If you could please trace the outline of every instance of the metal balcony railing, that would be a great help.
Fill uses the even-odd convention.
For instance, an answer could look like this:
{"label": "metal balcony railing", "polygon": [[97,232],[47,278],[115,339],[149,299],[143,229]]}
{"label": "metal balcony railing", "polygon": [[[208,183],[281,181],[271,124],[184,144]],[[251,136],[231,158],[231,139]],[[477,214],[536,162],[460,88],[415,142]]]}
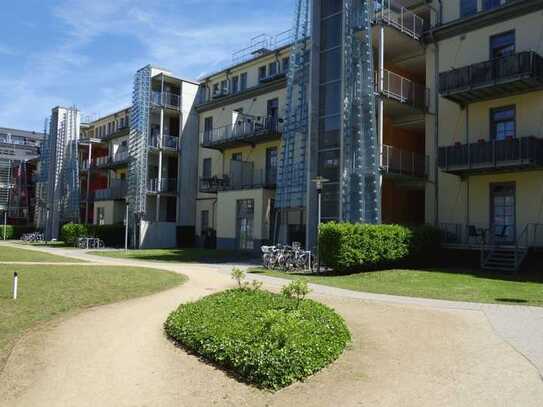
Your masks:
{"label": "metal balcony railing", "polygon": [[234,143],[243,143],[245,142],[250,144],[260,137],[271,136],[280,136],[282,132],[282,120],[271,117],[259,122],[259,121],[246,119],[238,121],[235,125],[231,125],[217,128],[209,131],[205,131],[201,135],[203,147],[217,147]]}
{"label": "metal balcony railing", "polygon": [[173,150],[177,150],[178,148],[179,143],[179,139],[180,138],[167,135],[163,135],[163,148],[165,148]]}
{"label": "metal balcony railing", "polygon": [[129,153],[128,150],[123,150],[120,150],[111,157],[111,161],[114,163],[125,162],[123,161],[128,161],[129,157]]}
{"label": "metal balcony railing", "polygon": [[153,193],[166,193],[175,194],[177,191],[177,179],[171,178],[162,178],[160,184],[158,178],[148,179],[148,186],[147,191]]}
{"label": "metal balcony railing", "polygon": [[[484,94],[478,95],[473,93],[473,88],[489,88],[510,81],[531,79],[543,86],[543,58],[535,52],[531,51],[526,51],[474,64],[440,73],[439,80],[439,86],[440,94],[445,96],[459,92],[471,91],[470,97],[475,100],[482,99],[488,95],[488,91]],[[534,84],[527,83],[519,85],[527,90],[534,87]]]}
{"label": "metal balcony railing", "polygon": [[439,167],[446,172],[457,173],[474,171],[479,172],[519,168],[539,167],[543,166],[543,139],[530,136],[529,137],[513,138],[502,140],[480,141],[476,143],[464,144],[458,144],[439,148],[438,161]]}
{"label": "metal balcony railing", "polygon": [[425,22],[423,18],[417,15],[406,8],[398,0],[374,0],[373,5],[374,20],[384,22],[394,27],[404,33],[418,40],[422,37],[425,27]]}
{"label": "metal balcony railing", "polygon": [[[387,97],[412,106],[418,109],[425,110],[427,109],[428,103],[429,89],[422,85],[395,73],[388,70],[384,70],[383,85],[382,93]],[[379,73],[377,70],[375,73],[375,85],[376,91],[379,91],[380,82]]]}
{"label": "metal balcony railing", "polygon": [[157,106],[171,108],[177,110],[181,110],[181,96],[170,92],[153,91],[151,94],[151,103]]}
{"label": "metal balcony railing", "polygon": [[127,195],[127,182],[120,180],[114,180],[110,183],[110,187],[106,189],[96,190],[95,193],[95,201],[101,201],[116,200],[125,199]]}
{"label": "metal balcony railing", "polygon": [[427,177],[428,171],[428,157],[422,154],[402,150],[392,146],[387,145],[383,145],[383,149],[382,170],[384,174],[412,177],[423,178]]}
{"label": "metal balcony railing", "polygon": [[230,171],[229,175],[214,176],[200,179],[200,192],[205,193],[215,193],[223,191],[232,191],[263,188],[268,189],[272,189],[276,187],[277,179],[277,168],[265,169],[253,169],[252,165],[238,170]]}
{"label": "metal balcony railing", "polygon": [[160,145],[160,137],[157,135],[152,135],[149,139],[149,147],[153,148],[158,149]]}

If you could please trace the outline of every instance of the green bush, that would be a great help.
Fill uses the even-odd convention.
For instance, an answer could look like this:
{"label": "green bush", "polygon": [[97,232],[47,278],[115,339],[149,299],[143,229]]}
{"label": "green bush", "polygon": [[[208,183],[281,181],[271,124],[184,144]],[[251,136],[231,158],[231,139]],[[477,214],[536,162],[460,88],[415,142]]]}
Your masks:
{"label": "green bush", "polygon": [[360,269],[370,269],[380,266],[393,265],[414,257],[419,256],[428,251],[439,247],[439,232],[431,226],[424,226],[413,228],[397,225],[378,225],[339,223],[327,223],[320,226],[319,249],[322,263],[330,267],[337,272],[348,272]]}
{"label": "green bush", "polygon": [[[6,239],[20,239],[23,234],[28,233],[35,232],[36,230],[35,226],[15,225],[6,225]],[[4,226],[0,224],[0,239],[3,239],[4,235]]]}
{"label": "green bush", "polygon": [[88,225],[80,224],[69,223],[62,226],[60,235],[62,240],[67,244],[72,245],[76,243],[78,238],[83,237],[89,236]]}
{"label": "green bush", "polygon": [[5,228],[6,238],[6,239],[10,240],[11,239],[15,239],[15,229],[12,225],[8,225],[4,226],[5,225],[0,225],[0,239],[4,239],[4,230]]}
{"label": "green bush", "polygon": [[343,319],[330,308],[310,300],[303,300],[297,307],[297,300],[265,291],[241,289],[234,289],[204,298],[196,302],[182,305],[169,316],[165,324],[165,330],[169,336],[190,350],[225,368],[233,371],[246,381],[261,387],[272,389],[279,389],[313,374],[328,365],[340,356],[350,340],[350,334]]}

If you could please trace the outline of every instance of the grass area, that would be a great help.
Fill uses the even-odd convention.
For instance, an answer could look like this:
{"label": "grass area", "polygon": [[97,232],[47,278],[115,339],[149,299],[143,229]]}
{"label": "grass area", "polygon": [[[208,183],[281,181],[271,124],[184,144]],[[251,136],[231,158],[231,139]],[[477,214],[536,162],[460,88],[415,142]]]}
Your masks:
{"label": "grass area", "polygon": [[298,300],[260,290],[244,289],[236,289],[209,296],[194,303],[184,304],[171,314],[165,324],[167,334],[182,345],[220,366],[232,371],[243,380],[265,388],[278,389],[311,375],[329,364],[340,356],[350,340],[350,334],[343,319],[330,308],[310,300]]}
{"label": "grass area", "polygon": [[220,250],[212,249],[192,248],[194,249],[164,249],[142,250],[130,250],[126,253],[124,250],[112,251],[94,252],[91,254],[105,257],[120,258],[169,262],[185,262],[190,263],[194,262],[213,263],[230,262],[243,261],[254,258],[254,254],[242,251]]}
{"label": "grass area", "polygon": [[74,263],[85,262],[82,260],[74,259],[37,251],[1,245],[0,248],[0,262],[38,262],[67,263],[65,262]]}
{"label": "grass area", "polygon": [[394,270],[378,271],[336,276],[328,275],[313,275],[272,271],[261,269],[255,269],[251,272],[288,279],[302,279],[312,283],[365,292],[417,297],[487,303],[496,303],[519,304],[537,306],[543,306],[543,274],[535,278],[518,277],[501,274],[461,269],[441,270]]}
{"label": "grass area", "polygon": [[[5,362],[9,351],[18,337],[38,323],[50,320],[58,316],[92,306],[116,302],[131,298],[150,294],[179,285],[185,281],[185,277],[178,274],[149,269],[106,266],[77,266],[57,265],[53,266],[33,265],[5,265],[0,268],[0,370]],[[11,299],[11,292],[13,271],[19,274],[19,292],[17,301]]]}

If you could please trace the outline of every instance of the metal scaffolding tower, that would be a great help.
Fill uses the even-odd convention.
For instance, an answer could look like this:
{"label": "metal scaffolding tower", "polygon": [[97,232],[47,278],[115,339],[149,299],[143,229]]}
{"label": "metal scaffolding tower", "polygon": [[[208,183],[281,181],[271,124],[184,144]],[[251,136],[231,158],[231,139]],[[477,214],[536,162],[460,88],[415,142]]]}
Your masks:
{"label": "metal scaffolding tower", "polygon": [[343,69],[343,92],[344,96],[342,137],[343,147],[343,164],[341,170],[341,220],[346,222],[381,223],[380,148],[376,127],[375,93],[373,68],[372,29],[372,2],[365,0],[344,0]]}
{"label": "metal scaffolding tower", "polygon": [[305,197],[307,181],[306,162],[306,148],[308,133],[308,97],[310,54],[309,44],[310,32],[310,23],[309,10],[310,0],[298,0],[295,9],[294,40],[290,57],[285,116],[285,124],[283,132],[282,149],[278,165],[277,192],[276,206],[280,209],[286,209],[303,208],[305,204]]}
{"label": "metal scaffolding tower", "polygon": [[40,173],[37,194],[39,210],[36,215],[38,227],[44,229],[47,239],[57,239],[60,226],[65,223],[72,222],[78,223],[80,216],[80,189],[78,157],[78,145],[80,133],[80,113],[75,107],[69,108],[57,107],[52,110],[52,115],[49,121],[49,132],[46,136],[40,158]]}
{"label": "metal scaffolding tower", "polygon": [[151,84],[152,69],[150,65],[139,70],[135,75],[133,93],[133,101],[130,116],[129,155],[130,158],[128,176],[128,192],[127,199],[129,207],[129,213],[132,214],[132,219],[129,223],[134,237],[134,242],[138,242],[139,222],[145,216],[146,210],[147,187],[148,177],[148,155],[150,132]]}

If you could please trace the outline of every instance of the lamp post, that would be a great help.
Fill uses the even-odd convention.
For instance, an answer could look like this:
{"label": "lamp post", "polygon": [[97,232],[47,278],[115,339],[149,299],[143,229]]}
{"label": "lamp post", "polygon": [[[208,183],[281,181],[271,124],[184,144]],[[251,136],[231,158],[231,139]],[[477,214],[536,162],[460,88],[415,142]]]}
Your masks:
{"label": "lamp post", "polygon": [[319,241],[320,230],[321,218],[322,196],[322,190],[325,183],[329,182],[329,180],[321,176],[314,177],[311,181],[315,183],[318,197],[318,204],[317,227],[316,251],[318,261],[318,270],[320,273],[320,264]]}

